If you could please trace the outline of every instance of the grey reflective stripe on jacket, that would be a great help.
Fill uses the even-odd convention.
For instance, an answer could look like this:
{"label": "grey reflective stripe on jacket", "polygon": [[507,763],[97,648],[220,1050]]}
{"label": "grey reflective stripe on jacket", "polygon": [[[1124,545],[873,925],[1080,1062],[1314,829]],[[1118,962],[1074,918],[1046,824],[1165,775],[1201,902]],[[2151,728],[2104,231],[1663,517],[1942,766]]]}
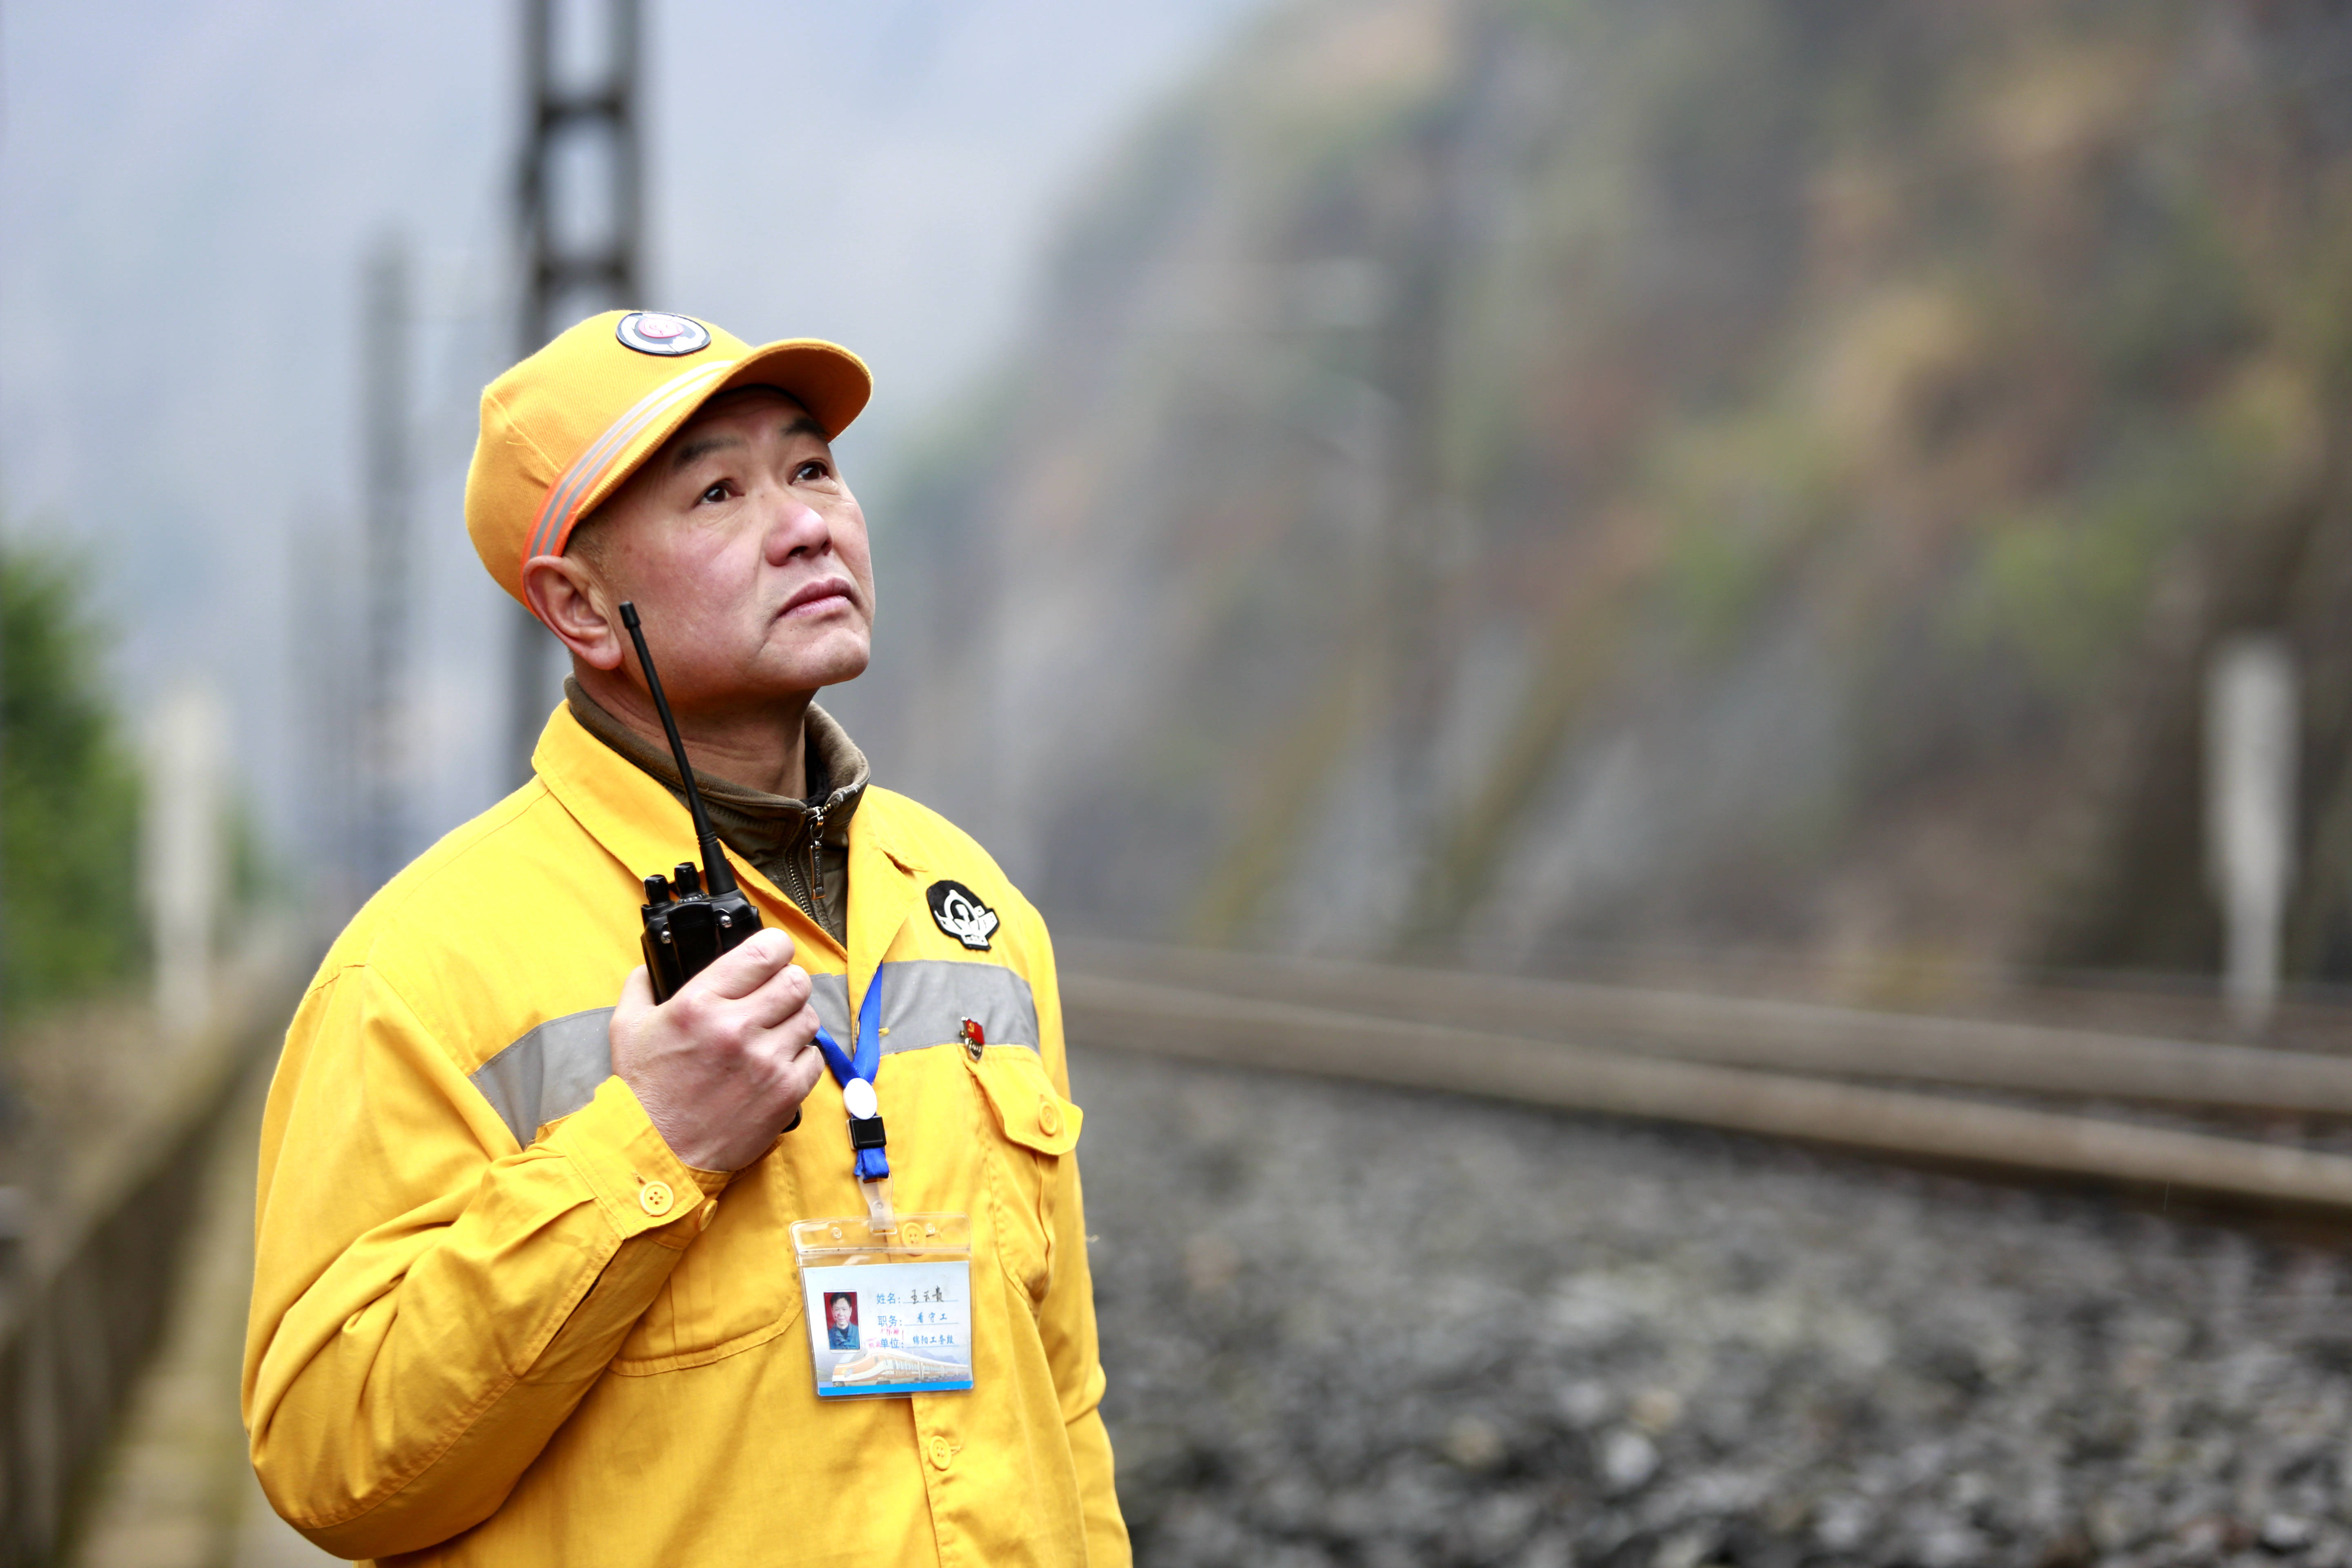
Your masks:
{"label": "grey reflective stripe on jacket", "polygon": [[[959,1040],[964,1017],[980,1025],[988,1044],[1021,1045],[1037,1050],[1038,1024],[1033,994],[1026,979],[1013,969],[986,963],[926,959],[887,963],[882,968],[883,1055]],[[827,1019],[827,1028],[845,1044],[849,1037]],[[841,989],[845,1006],[846,983],[839,976],[829,976]]]}
{"label": "grey reflective stripe on jacket", "polygon": [[471,1073],[469,1079],[495,1109],[520,1145],[530,1144],[539,1126],[586,1106],[610,1070],[609,1021],[614,1009],[608,1006],[573,1014],[538,1025]]}
{"label": "grey reflective stripe on jacket", "polygon": [[[1034,996],[1024,975],[1000,965],[949,960],[917,960],[885,964],[882,973],[883,1056],[956,1041],[966,1016],[980,1026],[988,1043],[1022,1045],[1036,1050],[1038,1029]],[[541,1024],[500,1051],[468,1076],[521,1145],[530,1144],[540,1128],[584,1108],[611,1070],[609,1024],[612,1007],[579,1012]],[[824,1027],[846,1049],[851,1044],[846,977],[838,973],[813,975],[813,1002]]]}

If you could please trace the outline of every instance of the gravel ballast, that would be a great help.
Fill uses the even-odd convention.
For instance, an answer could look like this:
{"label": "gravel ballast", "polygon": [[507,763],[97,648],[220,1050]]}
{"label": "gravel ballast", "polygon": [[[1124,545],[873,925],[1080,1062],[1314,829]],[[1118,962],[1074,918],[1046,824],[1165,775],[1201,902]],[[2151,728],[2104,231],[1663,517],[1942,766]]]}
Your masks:
{"label": "gravel ballast", "polygon": [[2080,1193],[2013,1188],[1777,1145],[1442,1097],[1079,1050],[1072,1053],[1096,1279],[1122,1500],[1146,1568],[1190,1564],[1796,1564],[2351,1563],[2352,1321],[2338,1248]]}

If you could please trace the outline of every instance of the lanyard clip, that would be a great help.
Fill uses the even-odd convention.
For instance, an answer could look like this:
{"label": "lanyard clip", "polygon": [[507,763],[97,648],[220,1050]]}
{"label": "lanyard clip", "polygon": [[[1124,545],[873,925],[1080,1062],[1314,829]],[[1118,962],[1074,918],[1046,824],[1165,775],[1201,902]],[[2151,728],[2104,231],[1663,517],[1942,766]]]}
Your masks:
{"label": "lanyard clip", "polygon": [[[845,1053],[825,1029],[819,1027],[813,1037],[842,1089],[843,1106],[847,1113],[855,1176],[864,1184],[884,1180],[889,1175],[886,1147],[887,1138],[871,1078],[879,1067],[881,973],[878,968],[866,989],[854,1037],[855,1054]],[[880,1213],[888,1213],[886,1196]]]}
{"label": "lanyard clip", "polygon": [[873,1087],[866,1079],[854,1077],[845,1083],[843,1096],[853,1153],[853,1171],[862,1183],[887,1176],[887,1131]]}
{"label": "lanyard clip", "polygon": [[877,1238],[887,1237],[892,1233],[894,1226],[892,1183],[888,1175],[860,1183],[868,1207],[870,1229]]}

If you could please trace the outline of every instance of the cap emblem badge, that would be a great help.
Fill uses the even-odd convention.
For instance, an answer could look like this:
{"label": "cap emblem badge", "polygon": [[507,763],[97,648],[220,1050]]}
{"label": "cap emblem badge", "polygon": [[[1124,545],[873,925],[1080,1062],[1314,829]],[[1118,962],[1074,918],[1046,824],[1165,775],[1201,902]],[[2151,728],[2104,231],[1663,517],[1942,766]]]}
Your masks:
{"label": "cap emblem badge", "polygon": [[616,325],[616,338],[624,345],[637,352],[658,356],[680,356],[693,353],[708,346],[712,340],[709,330],[690,318],[661,312],[633,312],[623,317]]}

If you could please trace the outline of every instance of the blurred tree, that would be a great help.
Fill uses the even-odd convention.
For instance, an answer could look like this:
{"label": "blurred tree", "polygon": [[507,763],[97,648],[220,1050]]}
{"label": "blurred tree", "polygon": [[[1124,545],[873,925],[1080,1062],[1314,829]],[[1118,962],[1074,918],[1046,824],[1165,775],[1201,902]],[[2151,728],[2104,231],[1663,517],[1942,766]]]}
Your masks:
{"label": "blurred tree", "polygon": [[12,542],[0,547],[0,1007],[13,1019],[50,1003],[89,993],[132,973],[143,946],[135,910],[138,773],[102,676],[102,632],[87,609],[83,586],[90,575],[66,553]]}

